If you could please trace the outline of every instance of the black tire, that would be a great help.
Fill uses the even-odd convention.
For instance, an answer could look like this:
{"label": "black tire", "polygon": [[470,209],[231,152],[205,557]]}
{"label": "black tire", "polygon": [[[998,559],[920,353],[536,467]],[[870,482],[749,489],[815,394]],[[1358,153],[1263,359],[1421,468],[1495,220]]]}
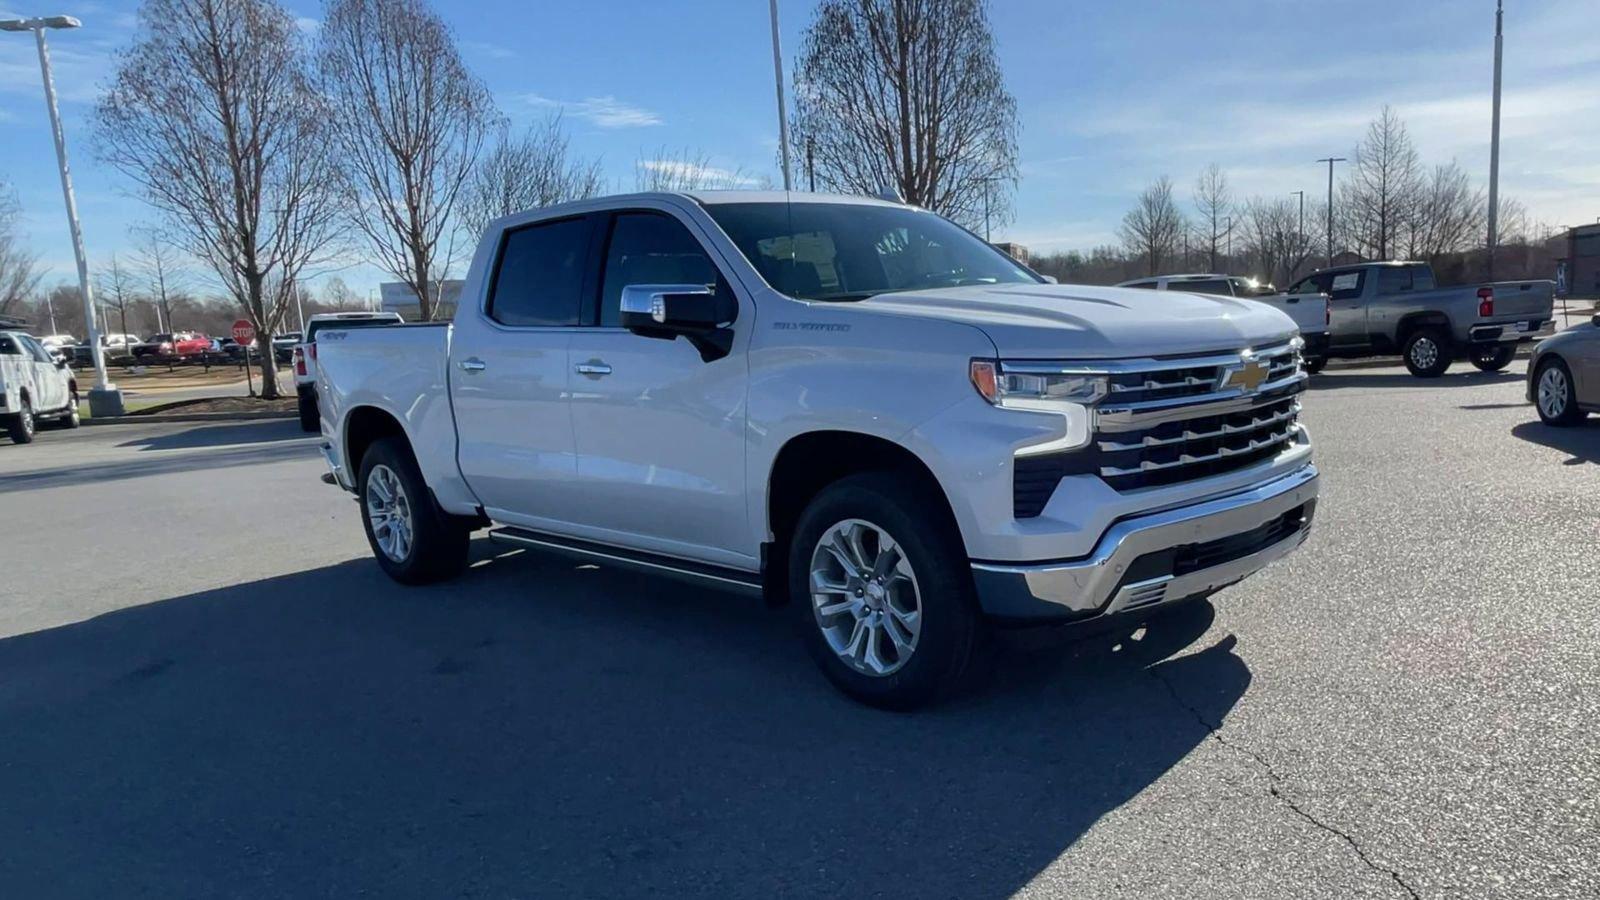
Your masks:
{"label": "black tire", "polygon": [[1404,364],[1412,375],[1421,378],[1436,378],[1442,376],[1452,363],[1452,350],[1448,336],[1436,328],[1421,328],[1411,334],[1406,340],[1402,349]]}
{"label": "black tire", "polygon": [[[460,520],[439,509],[427,487],[409,447],[401,438],[384,438],[372,443],[361,460],[357,485],[364,530],[377,562],[390,577],[403,584],[424,584],[448,578],[461,572],[467,563],[471,528]],[[387,552],[375,531],[372,510],[373,474],[381,467],[392,475],[410,523],[409,545],[395,558]]]}
{"label": "black tire", "polygon": [[[1550,357],[1540,362],[1533,379],[1534,400],[1536,409],[1542,421],[1551,426],[1564,427],[1576,424],[1586,417],[1586,413],[1579,407],[1571,372],[1567,365],[1559,357]],[[1548,376],[1552,393],[1547,397],[1544,393]]]}
{"label": "black tire", "polygon": [[1326,357],[1310,357],[1302,359],[1302,367],[1306,373],[1313,375],[1320,373],[1326,366],[1328,361]]}
{"label": "black tire", "polygon": [[1507,367],[1515,356],[1516,344],[1497,344],[1492,347],[1474,349],[1470,356],[1470,363],[1481,371],[1489,372],[1500,371]]}
{"label": "black tire", "polygon": [[313,392],[302,390],[297,390],[297,405],[299,424],[303,432],[313,433],[320,432],[320,416],[317,395]]}
{"label": "black tire", "polygon": [[22,395],[20,399],[20,411],[6,418],[6,426],[7,432],[14,443],[19,444],[32,443],[35,434],[36,422],[28,396]]}
{"label": "black tire", "polygon": [[56,421],[58,426],[65,429],[75,429],[80,427],[81,422],[79,410],[78,395],[74,392],[71,396],[68,409]]}
{"label": "black tire", "polygon": [[[964,681],[983,629],[967,555],[949,511],[918,480],[892,472],[874,472],[847,477],[823,489],[802,512],[790,541],[788,579],[792,610],[803,641],[826,677],[846,695],[871,706],[905,710],[927,705],[949,695]],[[876,675],[859,671],[833,648],[812,598],[812,560],[825,533],[856,519],[882,530],[897,546],[912,574],[919,626],[910,651],[902,658],[895,652],[886,611],[892,591],[879,579],[876,595],[854,591],[855,603],[866,604],[874,596],[882,629],[861,644],[877,641],[874,655],[895,654],[894,671]],[[848,631],[861,616],[844,611],[828,620]],[[889,584],[899,583],[902,606],[906,584],[889,569]],[[843,592],[817,595],[851,600],[848,586]],[[860,583],[843,574],[845,585]],[[865,547],[867,554],[883,548]]]}

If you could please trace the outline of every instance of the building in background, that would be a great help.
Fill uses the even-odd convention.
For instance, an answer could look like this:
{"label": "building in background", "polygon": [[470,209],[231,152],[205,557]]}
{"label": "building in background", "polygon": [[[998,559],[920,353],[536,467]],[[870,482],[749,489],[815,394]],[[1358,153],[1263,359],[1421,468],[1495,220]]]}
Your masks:
{"label": "building in background", "polygon": [[995,242],[993,246],[1025,265],[1029,263],[1030,259],[1029,252],[1025,246],[1014,242]]}
{"label": "building in background", "polygon": [[[407,283],[389,282],[379,284],[381,310],[387,312],[396,312],[409,322],[420,321],[420,305],[413,287]],[[449,321],[453,319],[464,281],[451,279],[440,282],[438,296],[435,303],[434,321]]]}
{"label": "building in background", "polygon": [[1558,266],[1564,268],[1564,278],[1557,279],[1564,283],[1565,296],[1580,299],[1600,299],[1600,223],[1574,227],[1568,230],[1565,237],[1564,257],[1557,259]]}

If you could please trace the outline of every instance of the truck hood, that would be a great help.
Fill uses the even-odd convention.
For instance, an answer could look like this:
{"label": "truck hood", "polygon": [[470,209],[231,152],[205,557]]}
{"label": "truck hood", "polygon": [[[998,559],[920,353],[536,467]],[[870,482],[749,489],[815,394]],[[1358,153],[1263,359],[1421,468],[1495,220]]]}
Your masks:
{"label": "truck hood", "polygon": [[882,294],[857,302],[862,308],[880,313],[964,322],[988,334],[1002,358],[1087,359],[1169,355],[1235,350],[1288,338],[1297,328],[1285,313],[1255,301],[1182,292],[1076,285],[981,285]]}

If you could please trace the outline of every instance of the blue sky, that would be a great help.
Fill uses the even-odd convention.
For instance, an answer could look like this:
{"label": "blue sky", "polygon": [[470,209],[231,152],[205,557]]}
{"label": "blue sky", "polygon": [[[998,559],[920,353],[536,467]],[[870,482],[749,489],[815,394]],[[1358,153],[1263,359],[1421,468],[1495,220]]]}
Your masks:
{"label": "blue sky", "polygon": [[[1071,2],[995,0],[991,18],[1006,79],[1019,104],[1021,177],[1015,222],[995,234],[1042,251],[1089,247],[1114,240],[1117,223],[1137,192],[1157,175],[1171,175],[1186,202],[1196,173],[1210,161],[1224,166],[1240,195],[1325,191],[1325,171],[1313,159],[1348,154],[1382,104],[1392,104],[1407,122],[1426,163],[1455,159],[1481,180],[1487,173],[1493,10],[1492,0],[1254,0]],[[766,0],[528,2],[433,0],[456,29],[465,55],[512,119],[531,120],[562,109],[577,152],[599,158],[618,189],[632,189],[634,166],[663,148],[701,150],[714,166],[777,180],[774,102]],[[1600,0],[1508,0],[1501,191],[1524,202],[1535,220],[1570,225],[1600,219]],[[128,229],[150,217],[122,179],[95,162],[87,117],[98,88],[110,77],[115,49],[127,43],[135,2],[0,0],[7,16],[72,12],[85,22],[81,31],[52,33],[52,47],[89,253],[96,264],[129,247]],[[49,283],[73,278],[74,271],[32,43],[25,35],[0,35],[0,177],[17,187],[31,242],[50,269]],[[791,65],[815,2],[783,0],[784,64]],[[313,30],[321,3],[294,0],[285,4]],[[341,274],[361,290],[382,279],[359,265]]]}

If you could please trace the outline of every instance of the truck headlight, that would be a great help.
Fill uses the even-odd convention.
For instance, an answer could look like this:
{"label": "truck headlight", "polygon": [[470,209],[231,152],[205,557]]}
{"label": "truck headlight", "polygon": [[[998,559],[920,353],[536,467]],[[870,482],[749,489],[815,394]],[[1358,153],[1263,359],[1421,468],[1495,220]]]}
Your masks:
{"label": "truck headlight", "polygon": [[1108,378],[1102,374],[1008,371],[1004,365],[991,360],[973,360],[970,369],[971,381],[980,394],[997,406],[1026,409],[1040,409],[1039,403],[1061,403],[1087,406],[1099,401],[1108,391]]}
{"label": "truck headlight", "polygon": [[1099,373],[1008,370],[1005,364],[989,360],[972,360],[969,372],[974,388],[988,401],[998,407],[1037,413],[1055,414],[1063,418],[1063,432],[1058,436],[1016,450],[1017,456],[1027,456],[1081,448],[1089,442],[1091,432],[1092,406],[1108,393],[1108,377]]}

